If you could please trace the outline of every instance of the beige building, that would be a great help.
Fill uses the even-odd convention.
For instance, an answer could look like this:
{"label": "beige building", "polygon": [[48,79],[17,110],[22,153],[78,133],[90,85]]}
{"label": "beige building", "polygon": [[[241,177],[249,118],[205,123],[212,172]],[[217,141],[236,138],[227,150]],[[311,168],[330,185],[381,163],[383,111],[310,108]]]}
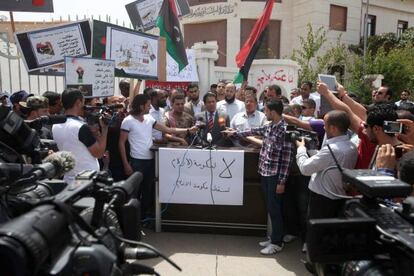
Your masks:
{"label": "beige building", "polygon": [[[265,37],[263,44],[256,57],[258,59],[288,58],[292,54],[292,50],[300,47],[299,36],[306,36],[306,27],[309,22],[316,29],[321,26],[325,27],[328,32],[328,42],[335,42],[338,36],[342,34],[342,41],[347,44],[357,44],[363,34],[367,0],[275,0],[268,33]],[[266,0],[188,0],[191,7],[191,14],[182,19],[186,46],[191,47],[195,42],[210,41],[217,41],[219,46],[219,58],[216,63],[219,66],[235,66],[234,58],[241,46],[247,38],[257,18],[261,16]],[[370,0],[368,8],[368,31],[370,35],[388,32],[400,33],[407,28],[414,26],[414,0]]]}

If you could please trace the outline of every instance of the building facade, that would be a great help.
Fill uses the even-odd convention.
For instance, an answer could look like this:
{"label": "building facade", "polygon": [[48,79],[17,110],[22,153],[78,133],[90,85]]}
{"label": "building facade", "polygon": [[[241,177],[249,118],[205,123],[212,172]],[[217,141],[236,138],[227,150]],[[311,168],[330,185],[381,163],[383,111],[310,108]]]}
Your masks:
{"label": "building facade", "polygon": [[[269,27],[264,39],[263,44],[256,57],[258,59],[270,59],[289,58],[294,48],[300,48],[300,36],[306,36],[307,24],[311,24],[314,29],[324,27],[327,31],[328,42],[335,42],[340,34],[343,43],[350,44],[358,44],[364,32],[364,19],[368,0],[276,0],[273,10]],[[257,19],[262,13],[266,0],[189,0],[191,14],[183,17],[182,22],[186,47],[190,48],[195,42],[212,41],[217,41],[219,47],[218,51],[219,55],[216,65],[235,67],[235,62],[234,58],[248,36]],[[399,34],[409,27],[414,26],[414,0],[370,0],[368,7],[368,34],[370,35],[392,32]]]}

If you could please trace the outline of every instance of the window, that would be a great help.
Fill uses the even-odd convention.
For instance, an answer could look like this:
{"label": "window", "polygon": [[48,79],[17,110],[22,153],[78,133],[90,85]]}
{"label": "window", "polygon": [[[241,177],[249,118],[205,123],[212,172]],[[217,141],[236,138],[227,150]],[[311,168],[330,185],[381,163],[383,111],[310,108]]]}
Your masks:
{"label": "window", "polygon": [[367,20],[367,36],[373,36],[375,35],[376,27],[376,16],[374,15],[368,15]]}
{"label": "window", "polygon": [[218,53],[219,57],[216,63],[217,66],[226,66],[227,34],[227,20],[221,20],[219,21],[209,22],[205,23],[189,24],[184,24],[184,41],[185,47],[190,48],[194,45],[194,43],[206,41],[217,41],[218,45]]}
{"label": "window", "polygon": [[330,19],[329,28],[332,30],[342,31],[346,31],[347,23],[347,7],[340,6],[334,5],[330,5]]}
{"label": "window", "polygon": [[397,29],[397,36],[400,37],[403,33],[404,31],[408,29],[408,23],[407,21],[403,21],[399,20],[398,22]]}
{"label": "window", "polygon": [[[260,47],[255,57],[257,59],[273,59],[280,58],[280,31],[281,21],[275,20],[270,20],[269,25],[265,31],[263,39]],[[240,42],[240,48],[242,47],[249,36],[252,29],[257,20],[255,19],[241,19]]]}

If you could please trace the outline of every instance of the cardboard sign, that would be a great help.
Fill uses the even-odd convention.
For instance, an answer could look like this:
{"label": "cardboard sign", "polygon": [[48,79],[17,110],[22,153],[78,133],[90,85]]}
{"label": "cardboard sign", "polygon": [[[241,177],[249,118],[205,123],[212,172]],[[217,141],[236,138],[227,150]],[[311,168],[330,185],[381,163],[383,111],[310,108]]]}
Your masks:
{"label": "cardboard sign", "polygon": [[85,56],[90,54],[91,32],[89,22],[85,20],[74,23],[61,25],[55,27],[20,33],[15,34],[18,45],[24,59],[26,67],[29,72],[57,64],[64,63],[64,56]]}
{"label": "cardboard sign", "polygon": [[243,205],[243,199],[244,151],[231,150],[215,150],[210,152],[209,150],[187,149],[160,148],[159,153],[159,159],[160,185],[159,194],[161,203],[174,203],[195,204],[218,205]]}
{"label": "cardboard sign", "polygon": [[80,90],[84,93],[84,96],[91,97],[105,97],[114,95],[115,79],[115,62],[112,60],[106,60],[89,58],[65,57],[65,80],[67,88],[76,88]]}
{"label": "cardboard sign", "polygon": [[144,33],[135,31],[104,22],[94,20],[93,31],[93,46],[92,57],[97,58],[111,59],[115,61],[115,76],[120,77],[135,78],[161,80],[165,80],[165,67],[166,58],[165,41],[156,36],[151,35]]}
{"label": "cardboard sign", "polygon": [[53,0],[4,0],[0,1],[0,11],[8,11],[29,12],[54,12],[53,5]]}
{"label": "cardboard sign", "polygon": [[[147,31],[155,27],[156,20],[158,16],[163,0],[138,0],[133,2],[126,5],[125,7],[127,11],[130,18],[132,24],[135,30]],[[184,16],[190,13],[190,9],[187,0],[174,0],[177,8],[178,16]]]}
{"label": "cardboard sign", "polygon": [[188,65],[180,72],[179,71],[178,63],[168,54],[167,55],[167,82],[197,82],[199,81],[196,62],[195,61],[195,57],[194,50],[190,49],[186,49],[186,53],[188,61]]}

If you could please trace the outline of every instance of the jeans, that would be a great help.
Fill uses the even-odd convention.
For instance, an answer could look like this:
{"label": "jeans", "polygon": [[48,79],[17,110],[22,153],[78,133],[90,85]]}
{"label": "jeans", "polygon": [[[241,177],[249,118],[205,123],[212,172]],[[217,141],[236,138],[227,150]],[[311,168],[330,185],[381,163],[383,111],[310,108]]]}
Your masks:
{"label": "jeans", "polygon": [[301,241],[305,243],[306,233],[307,213],[309,196],[309,192],[308,185],[310,177],[301,175],[290,175],[287,181],[285,189],[283,204],[283,210],[285,226],[285,233],[293,235],[298,236],[300,235]]}
{"label": "jeans", "polygon": [[276,176],[262,176],[261,179],[262,189],[263,189],[267,210],[271,219],[272,231],[270,238],[272,243],[280,245],[283,240],[283,225],[282,208],[282,204],[283,194],[276,194],[276,188],[278,177]]}
{"label": "jeans", "polygon": [[143,173],[143,180],[138,191],[137,197],[141,203],[141,210],[142,218],[145,218],[147,216],[147,212],[154,209],[155,187],[154,183],[155,171],[155,166],[154,159],[145,160],[143,159],[138,159],[130,158],[130,164],[133,170]]}

